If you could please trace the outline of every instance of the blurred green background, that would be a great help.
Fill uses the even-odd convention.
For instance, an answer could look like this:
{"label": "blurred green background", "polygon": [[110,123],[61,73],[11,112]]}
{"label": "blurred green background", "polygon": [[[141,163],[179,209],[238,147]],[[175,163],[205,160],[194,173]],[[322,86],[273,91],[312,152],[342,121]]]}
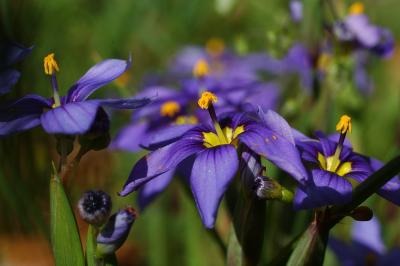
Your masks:
{"label": "blurred green background", "polygon": [[[274,56],[281,57],[290,45],[301,39],[299,26],[290,22],[288,1],[278,0],[231,0],[199,1],[172,0],[168,1],[124,0],[55,0],[51,1],[31,0],[0,0],[0,16],[3,35],[26,46],[34,46],[33,52],[17,67],[22,73],[21,79],[8,98],[12,98],[32,92],[51,97],[51,87],[48,79],[43,73],[42,62],[44,56],[51,52],[55,52],[60,68],[58,79],[62,96],[90,66],[104,58],[126,58],[132,53],[134,63],[127,76],[128,82],[123,87],[112,84],[101,90],[98,94],[128,96],[136,93],[144,74],[151,72],[162,72],[173,55],[188,44],[204,45],[212,36],[222,38],[228,47],[243,51],[265,51]],[[32,131],[17,134],[0,140],[0,264],[27,261],[38,261],[40,265],[52,264],[48,243],[48,183],[50,172],[50,161],[57,158],[54,148],[54,140],[38,128]],[[343,86],[342,91],[331,87],[328,101],[318,101],[313,108],[303,108],[304,102],[298,94],[291,94],[282,102],[281,111],[299,129],[318,129],[332,131],[338,116],[345,112],[353,114],[353,133],[350,137],[356,150],[384,161],[388,160],[400,151],[400,76],[397,72],[400,66],[398,49],[389,60],[374,60],[369,70],[375,83],[375,91],[369,98],[361,97],[347,80],[332,80],[322,85],[328,87]],[[224,265],[224,254],[202,225],[191,197],[176,180],[169,186],[168,190],[140,215],[131,232],[129,240],[117,254],[122,265]],[[124,198],[116,197],[138,155],[129,153],[103,151],[91,152],[83,159],[76,177],[69,181],[68,188],[74,206],[83,191],[94,188],[104,190],[113,196],[115,210],[128,204],[136,206],[135,195]],[[296,223],[292,223],[291,208],[280,203],[270,203],[264,258],[269,261],[276,252],[276,248],[288,242],[292,236],[305,228],[310,216],[304,212],[297,214]],[[400,2],[393,0],[365,1],[366,12],[374,23],[390,28],[397,40],[400,33],[400,26],[397,19]],[[394,206],[374,196],[369,202],[385,225],[385,240],[388,245],[400,245],[398,210]],[[223,208],[219,214],[217,230],[225,242],[230,222]],[[112,117],[112,135],[130,118],[129,112],[119,112]],[[347,237],[351,219],[343,221],[334,231],[336,235]],[[288,103],[294,103],[304,112],[295,114]],[[335,259],[328,254],[326,265],[333,265]],[[85,224],[80,221],[81,230],[85,231]],[[287,91],[296,88],[283,88]]]}

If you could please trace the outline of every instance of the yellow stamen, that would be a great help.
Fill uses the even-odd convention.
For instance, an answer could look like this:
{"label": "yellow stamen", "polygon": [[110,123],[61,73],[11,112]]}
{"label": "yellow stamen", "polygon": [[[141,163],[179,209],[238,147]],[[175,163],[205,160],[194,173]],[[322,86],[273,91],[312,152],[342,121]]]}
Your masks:
{"label": "yellow stamen", "polygon": [[59,72],[59,68],[57,63],[54,57],[56,55],[53,53],[51,53],[45,57],[44,60],[44,70],[45,74],[50,75],[52,75],[54,72],[55,71]]}
{"label": "yellow stamen", "polygon": [[214,57],[217,57],[223,53],[225,49],[225,45],[223,40],[219,38],[212,38],[208,40],[206,44],[206,49],[207,53]]}
{"label": "yellow stamen", "polygon": [[339,121],[336,126],[336,130],[343,134],[349,132],[351,133],[352,129],[351,121],[351,117],[350,117],[346,115],[342,115]]}
{"label": "yellow stamen", "polygon": [[351,15],[356,15],[364,13],[364,4],[360,2],[356,2],[354,3],[349,7],[348,12]]}
{"label": "yellow stamen", "polygon": [[175,124],[179,125],[188,124],[197,124],[198,122],[198,121],[197,117],[196,117],[192,115],[190,116],[178,116],[175,121]]}
{"label": "yellow stamen", "polygon": [[320,153],[318,153],[318,160],[322,169],[335,173],[340,176],[344,176],[348,174],[348,173],[352,171],[352,163],[350,162],[343,162],[343,163],[338,159],[334,157],[336,156],[325,157]]}
{"label": "yellow stamen", "polygon": [[203,59],[199,59],[196,63],[194,67],[192,73],[193,71],[193,76],[197,78],[201,78],[207,75],[208,75],[209,71],[209,67],[207,62]]}
{"label": "yellow stamen", "polygon": [[205,110],[209,108],[210,103],[216,103],[218,100],[217,96],[211,92],[207,91],[204,91],[201,95],[201,96],[198,101],[198,103],[199,107]]}
{"label": "yellow stamen", "polygon": [[174,117],[180,110],[180,104],[175,101],[170,101],[166,102],[161,106],[160,111],[161,116],[163,116]]}
{"label": "yellow stamen", "polygon": [[239,135],[245,131],[244,126],[240,126],[236,128],[235,129],[235,130],[229,127],[225,127],[222,131],[224,134],[225,139],[221,139],[221,137],[213,132],[203,132],[203,145],[208,148],[227,144],[231,144],[237,147],[238,143],[237,138]]}
{"label": "yellow stamen", "polygon": [[352,163],[350,162],[344,162],[346,163],[342,163],[339,167],[336,172],[339,176],[344,176],[348,174],[350,171],[351,173],[352,167]]}

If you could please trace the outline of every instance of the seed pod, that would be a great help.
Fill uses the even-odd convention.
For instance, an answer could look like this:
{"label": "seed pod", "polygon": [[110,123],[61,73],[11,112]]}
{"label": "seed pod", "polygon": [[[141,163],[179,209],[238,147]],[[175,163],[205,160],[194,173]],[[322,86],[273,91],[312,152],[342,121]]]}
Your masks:
{"label": "seed pod", "polygon": [[112,204],[110,196],[106,193],[100,190],[96,191],[91,190],[86,192],[85,192],[81,198],[78,203],[78,207],[80,215],[82,219],[89,223],[94,225],[99,226],[105,223],[111,212]]}

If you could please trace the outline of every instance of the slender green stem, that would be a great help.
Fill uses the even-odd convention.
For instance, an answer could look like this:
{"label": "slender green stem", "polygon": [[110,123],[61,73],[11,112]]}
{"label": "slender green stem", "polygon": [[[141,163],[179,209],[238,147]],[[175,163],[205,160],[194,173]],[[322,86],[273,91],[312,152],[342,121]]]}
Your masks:
{"label": "slender green stem", "polygon": [[332,218],[329,224],[330,227],[332,227],[336,224],[343,218],[351,211],[365,201],[369,197],[390,180],[397,174],[400,172],[400,155],[390,161],[380,169],[374,173],[358,186],[354,189],[353,193],[353,197],[351,202],[347,204],[333,207],[330,211],[330,217]]}

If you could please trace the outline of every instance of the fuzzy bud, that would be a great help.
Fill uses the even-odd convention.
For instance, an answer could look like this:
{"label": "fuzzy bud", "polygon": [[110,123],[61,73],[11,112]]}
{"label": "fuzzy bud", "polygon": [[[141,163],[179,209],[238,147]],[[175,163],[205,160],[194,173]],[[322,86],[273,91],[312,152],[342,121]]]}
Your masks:
{"label": "fuzzy bud", "polygon": [[78,202],[78,208],[81,218],[87,222],[87,223],[99,226],[105,223],[111,212],[112,204],[110,196],[106,193],[100,190],[96,191],[91,190],[86,192],[85,192]]}

